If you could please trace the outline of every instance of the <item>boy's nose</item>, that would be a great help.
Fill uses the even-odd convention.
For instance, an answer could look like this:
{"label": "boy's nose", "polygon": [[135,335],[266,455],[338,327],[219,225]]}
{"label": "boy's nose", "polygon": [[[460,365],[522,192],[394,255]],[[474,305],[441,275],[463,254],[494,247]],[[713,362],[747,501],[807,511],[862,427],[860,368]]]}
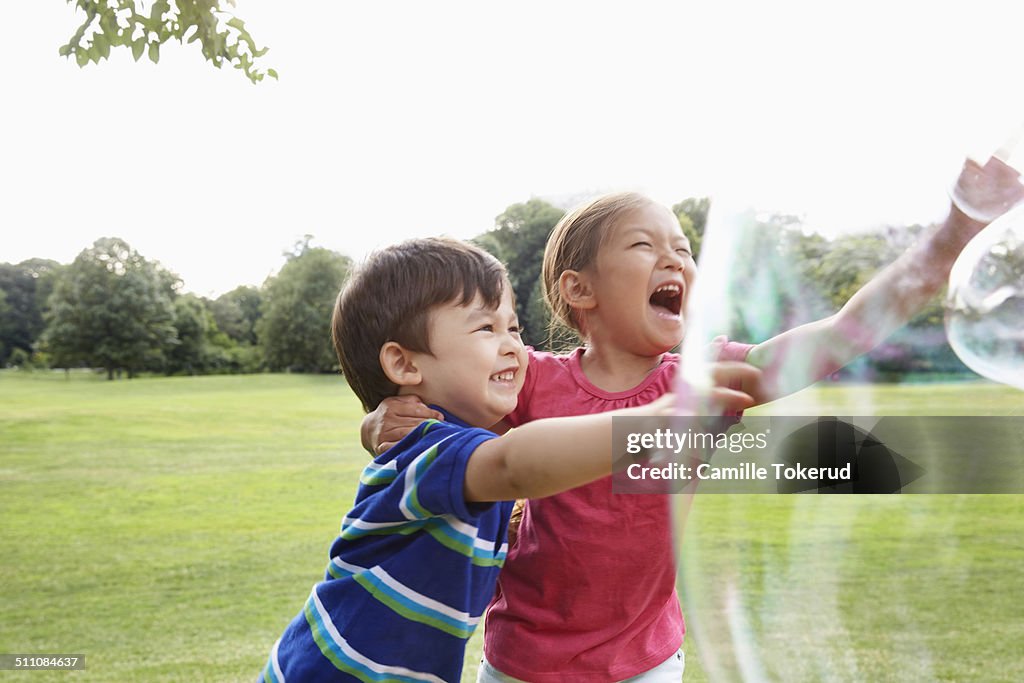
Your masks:
{"label": "boy's nose", "polygon": [[522,342],[518,336],[509,332],[503,335],[500,347],[500,352],[504,355],[514,355],[522,346]]}

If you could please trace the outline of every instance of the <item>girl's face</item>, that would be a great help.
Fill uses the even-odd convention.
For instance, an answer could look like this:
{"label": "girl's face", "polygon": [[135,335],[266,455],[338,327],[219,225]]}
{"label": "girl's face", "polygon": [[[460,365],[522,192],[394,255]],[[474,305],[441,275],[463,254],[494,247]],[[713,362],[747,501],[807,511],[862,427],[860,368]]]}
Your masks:
{"label": "girl's face", "polygon": [[585,271],[592,289],[594,305],[587,313],[587,330],[589,338],[613,344],[638,355],[654,356],[669,350],[681,341],[684,333],[684,318],[687,296],[693,284],[696,270],[689,243],[682,231],[676,217],[665,207],[652,203],[624,215],[612,226],[599,250],[594,264]]}

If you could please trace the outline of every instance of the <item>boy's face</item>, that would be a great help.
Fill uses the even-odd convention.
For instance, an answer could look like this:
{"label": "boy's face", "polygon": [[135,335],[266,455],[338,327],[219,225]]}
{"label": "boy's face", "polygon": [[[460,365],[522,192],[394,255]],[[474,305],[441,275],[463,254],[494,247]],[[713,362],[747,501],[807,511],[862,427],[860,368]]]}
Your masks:
{"label": "boy's face", "polygon": [[668,350],[680,342],[683,336],[686,301],[694,280],[696,269],[689,243],[673,214],[662,206],[651,204],[623,215],[611,229],[598,252],[595,266],[591,273],[597,307],[588,316],[589,325],[598,324],[604,338],[622,348],[638,354],[653,356]]}
{"label": "boy's face", "polygon": [[422,383],[411,388],[425,402],[439,405],[473,426],[490,427],[515,408],[525,377],[527,360],[509,287],[506,286],[497,309],[489,309],[477,295],[466,307],[451,303],[439,305],[429,314],[428,327],[430,353],[415,353],[415,361],[421,373]]}

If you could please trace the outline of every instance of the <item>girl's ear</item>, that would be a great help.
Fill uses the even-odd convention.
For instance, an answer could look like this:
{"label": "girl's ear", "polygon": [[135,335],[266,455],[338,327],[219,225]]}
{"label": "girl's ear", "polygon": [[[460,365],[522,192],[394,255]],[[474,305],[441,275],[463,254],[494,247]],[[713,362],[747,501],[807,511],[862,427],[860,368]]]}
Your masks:
{"label": "girl's ear", "polygon": [[411,386],[421,384],[422,376],[415,362],[415,355],[396,342],[390,341],[382,345],[379,355],[379,361],[384,372],[390,381],[399,386]]}
{"label": "girl's ear", "polygon": [[573,309],[585,310],[594,308],[596,304],[596,299],[587,275],[578,271],[570,270],[564,270],[559,277],[559,292],[562,299]]}

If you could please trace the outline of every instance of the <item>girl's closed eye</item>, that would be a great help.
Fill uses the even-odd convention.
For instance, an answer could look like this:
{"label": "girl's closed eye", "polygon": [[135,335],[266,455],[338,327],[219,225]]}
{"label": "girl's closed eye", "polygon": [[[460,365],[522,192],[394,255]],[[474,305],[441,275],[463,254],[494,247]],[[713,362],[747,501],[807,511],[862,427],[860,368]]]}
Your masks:
{"label": "girl's closed eye", "polygon": [[632,244],[630,248],[637,247],[650,247],[652,246],[650,242],[644,241],[639,241]]}

